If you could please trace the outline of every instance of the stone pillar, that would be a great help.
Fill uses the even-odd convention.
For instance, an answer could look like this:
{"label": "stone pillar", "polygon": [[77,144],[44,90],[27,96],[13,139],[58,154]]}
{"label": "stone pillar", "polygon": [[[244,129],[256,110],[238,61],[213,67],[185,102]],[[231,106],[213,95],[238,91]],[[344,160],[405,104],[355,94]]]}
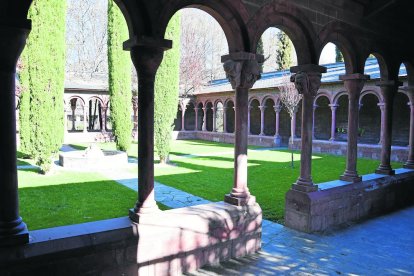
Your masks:
{"label": "stone pillar", "polygon": [[185,117],[186,107],[182,107],[182,112],[181,116],[182,116],[181,120],[182,128],[181,126],[181,131],[185,131]]}
{"label": "stone pillar", "polygon": [[87,131],[88,126],[87,122],[88,114],[88,108],[89,108],[88,104],[86,104],[84,105],[83,116],[84,117],[83,124],[83,132],[86,133]]}
{"label": "stone pillar", "polygon": [[313,124],[312,131],[312,139],[315,139],[315,112],[318,106],[319,105],[314,104],[313,107],[313,113],[312,118],[313,116],[313,121],[312,126]]}
{"label": "stone pillar", "polygon": [[154,85],[157,70],[163,58],[163,51],[172,47],[172,42],[168,40],[156,40],[151,38],[143,37],[139,39],[134,38],[124,43],[124,48],[131,50],[131,57],[138,74],[138,95],[139,99],[138,106],[138,117],[139,115],[138,127],[138,199],[133,209],[130,210],[129,215],[130,219],[135,222],[139,222],[144,218],[146,214],[150,214],[159,210],[155,200],[154,189]]}
{"label": "stone pillar", "polygon": [[345,181],[352,182],[359,182],[363,179],[357,174],[357,144],[358,136],[359,114],[359,103],[360,93],[365,83],[365,81],[369,79],[369,76],[357,73],[353,74],[341,75],[340,78],[344,83],[345,88],[348,93],[349,104],[348,115],[348,123],[347,154],[346,169],[343,175],[340,176],[340,179]]}
{"label": "stone pillar", "polygon": [[382,145],[382,139],[384,131],[384,127],[385,113],[385,104],[383,103],[379,103],[376,105],[380,108],[381,114],[381,124],[380,135],[380,139],[378,143],[380,145]]}
{"label": "stone pillar", "polygon": [[318,65],[310,64],[306,65],[301,65],[290,68],[291,72],[295,74],[290,78],[294,82],[299,94],[303,94],[302,103],[301,139],[301,160],[300,175],[297,181],[293,184],[292,189],[303,192],[309,192],[318,190],[318,186],[313,183],[311,175],[312,149],[313,110],[314,100],[321,83],[321,73],[326,72],[326,68]]}
{"label": "stone pillar", "polygon": [[264,134],[264,116],[265,108],[267,107],[263,106],[259,106],[260,112],[260,133],[259,135],[263,136]]}
{"label": "stone pillar", "polygon": [[338,105],[333,104],[329,104],[329,105],[331,109],[331,136],[329,140],[331,141],[335,141],[336,137],[335,138],[336,124],[336,111],[338,107]]}
{"label": "stone pillar", "polygon": [[250,106],[248,106],[248,112],[247,110],[248,114],[248,119],[247,117],[248,123],[248,135],[252,134],[251,133],[250,124],[251,119],[250,121],[251,118],[250,117],[252,107]]}
{"label": "stone pillar", "polygon": [[410,114],[410,121],[409,140],[409,151],[408,158],[404,165],[404,168],[410,169],[414,169],[414,87],[410,86],[412,87],[408,87],[408,92],[407,94],[409,98]]}
{"label": "stone pillar", "polygon": [[395,175],[395,170],[392,169],[390,161],[391,155],[392,133],[392,123],[393,107],[394,97],[398,91],[398,87],[403,84],[398,81],[388,80],[390,81],[381,81],[377,84],[381,89],[381,93],[384,100],[384,114],[381,123],[381,127],[383,130],[381,136],[382,147],[381,150],[381,163],[375,173],[380,174],[391,175]]}
{"label": "stone pillar", "polygon": [[0,105],[0,128],[2,132],[0,136],[0,143],[1,147],[0,156],[0,246],[4,246],[29,243],[29,234],[26,226],[19,214],[18,186],[16,156],[17,147],[16,142],[16,99],[15,95],[16,87],[16,69],[17,61],[26,43],[26,39],[30,30],[21,28],[13,27],[0,26],[0,35],[1,39],[0,46],[0,92],[1,96]]}
{"label": "stone pillar", "polygon": [[276,106],[274,106],[274,108],[276,116],[275,125],[276,123],[275,128],[275,137],[276,139],[280,139],[280,133],[279,135],[280,127],[280,113],[282,109],[282,106],[278,105]]}
{"label": "stone pillar", "polygon": [[223,133],[227,133],[227,125],[226,121],[227,117],[226,113],[227,107],[223,107]]}
{"label": "stone pillar", "polygon": [[248,94],[249,90],[254,84],[256,80],[260,78],[260,70],[259,63],[262,63],[264,59],[262,55],[257,55],[252,53],[240,52],[221,57],[224,64],[224,69],[227,77],[236,93],[235,106],[236,106],[235,123],[235,149],[234,180],[232,192],[226,195],[224,199],[227,203],[240,206],[255,203],[255,197],[251,196],[247,184],[247,168],[248,162],[247,158],[248,130],[249,125],[248,122],[249,109]]}
{"label": "stone pillar", "polygon": [[298,108],[296,107],[293,114],[291,118],[291,132],[290,143],[293,144],[293,141],[296,137],[297,139],[296,134],[296,115],[298,110],[297,110]]}
{"label": "stone pillar", "polygon": [[194,108],[195,114],[195,124],[194,131],[198,131],[198,110],[200,110],[196,107]]}
{"label": "stone pillar", "polygon": [[[101,107],[102,121],[102,128],[101,132],[106,133],[107,131],[107,113],[108,107],[106,105],[102,105]],[[135,116],[134,117],[135,119]]]}
{"label": "stone pillar", "polygon": [[207,108],[205,107],[202,108],[203,112],[203,120],[202,131],[207,131]]}
{"label": "stone pillar", "polygon": [[216,132],[217,128],[216,127],[216,110],[218,110],[214,107],[210,108],[212,109],[213,119],[213,125],[212,132]]}
{"label": "stone pillar", "polygon": [[76,101],[75,99],[74,104],[71,104],[72,116],[72,131],[75,131],[76,129],[76,125],[75,127],[76,121],[76,112],[75,114],[76,108]]}

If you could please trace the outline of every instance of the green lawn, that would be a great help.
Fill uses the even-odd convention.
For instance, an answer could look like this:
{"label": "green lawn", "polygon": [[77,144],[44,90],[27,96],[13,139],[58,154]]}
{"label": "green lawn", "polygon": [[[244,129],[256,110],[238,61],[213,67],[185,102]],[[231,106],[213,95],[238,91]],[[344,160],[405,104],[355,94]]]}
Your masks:
{"label": "green lawn", "polygon": [[[20,214],[31,230],[81,223],[125,216],[128,216],[128,209],[132,208],[136,202],[137,196],[136,192],[125,187],[96,173],[56,171],[50,175],[41,175],[35,170],[18,170],[19,184]],[[167,208],[164,206],[160,205],[161,210]]]}
{"label": "green lawn", "polygon": [[[156,181],[212,201],[222,201],[225,193],[229,193],[232,187],[233,179],[233,145],[211,142],[191,141],[176,141],[172,143],[170,160],[175,166],[155,166],[155,177]],[[249,154],[248,184],[251,192],[257,199],[263,210],[265,218],[283,223],[285,194],[296,180],[299,174],[299,152],[295,152],[295,169],[290,168],[291,152],[286,150],[275,150],[259,151],[260,147],[249,147]],[[338,156],[315,154],[312,163],[312,175],[315,183],[320,183],[338,179],[345,169],[345,158]],[[374,172],[380,162],[376,160],[358,159],[358,173],[365,174]],[[137,144],[133,144],[129,152],[129,156],[136,157],[137,153]],[[111,149],[115,147],[113,143],[99,145],[103,148]],[[400,163],[392,163],[394,168],[402,167]],[[201,155],[188,158],[188,154]]]}

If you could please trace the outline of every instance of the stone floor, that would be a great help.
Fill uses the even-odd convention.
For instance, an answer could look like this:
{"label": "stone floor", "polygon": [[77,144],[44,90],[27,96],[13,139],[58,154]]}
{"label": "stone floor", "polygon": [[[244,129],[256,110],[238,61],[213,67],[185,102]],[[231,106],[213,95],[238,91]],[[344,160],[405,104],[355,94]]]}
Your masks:
{"label": "stone floor", "polygon": [[[256,255],[224,263],[216,267],[207,267],[191,275],[315,275],[414,275],[414,207],[406,209],[364,222],[335,232],[322,235],[305,234],[287,228],[282,225],[267,220],[263,220],[262,250]],[[209,201],[159,183],[155,183],[156,200],[171,208],[178,208],[208,203]],[[129,188],[137,190],[137,177],[131,172],[107,171],[103,173],[108,177]]]}

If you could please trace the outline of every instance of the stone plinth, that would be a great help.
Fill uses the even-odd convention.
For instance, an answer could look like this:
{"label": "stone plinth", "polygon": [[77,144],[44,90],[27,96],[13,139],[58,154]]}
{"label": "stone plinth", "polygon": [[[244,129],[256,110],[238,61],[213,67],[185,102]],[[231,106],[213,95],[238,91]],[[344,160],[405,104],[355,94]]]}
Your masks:
{"label": "stone plinth", "polygon": [[66,168],[75,169],[98,169],[113,168],[125,166],[128,164],[128,157],[126,152],[118,151],[105,151],[107,150],[95,153],[89,152],[93,154],[85,154],[85,151],[80,151],[66,152],[59,154],[59,165]]}
{"label": "stone plinth", "polygon": [[400,169],[396,169],[396,176],[386,176],[377,174],[363,175],[363,182],[353,183],[338,180],[336,181],[318,184],[320,190],[314,192],[306,193],[294,190],[290,190],[286,195],[285,220],[285,226],[304,232],[321,232],[376,215],[391,211],[395,209],[410,205],[414,203],[414,187],[413,183],[414,179],[414,170]]}
{"label": "stone plinth", "polygon": [[238,207],[223,203],[211,203],[206,205],[170,210],[150,215],[138,224],[132,224],[127,217],[89,223],[40,230],[31,232],[31,241],[28,245],[5,248],[0,248],[0,275],[44,275],[46,271],[48,275],[178,275],[185,272],[190,272],[207,264],[214,264],[237,257],[241,257],[258,251],[261,246],[261,235],[262,213],[259,205]]}

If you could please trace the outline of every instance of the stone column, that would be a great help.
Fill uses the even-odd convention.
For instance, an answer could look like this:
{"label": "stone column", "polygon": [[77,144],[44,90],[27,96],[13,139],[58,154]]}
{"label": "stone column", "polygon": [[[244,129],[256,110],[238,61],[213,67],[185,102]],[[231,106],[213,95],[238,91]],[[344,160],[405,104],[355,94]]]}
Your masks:
{"label": "stone column", "polygon": [[384,100],[384,112],[383,119],[381,123],[381,127],[383,130],[381,136],[382,147],[381,150],[381,163],[375,173],[380,174],[391,175],[395,175],[395,170],[392,169],[390,161],[391,157],[392,131],[392,123],[393,107],[394,97],[398,91],[398,87],[403,84],[398,81],[388,80],[390,81],[381,81],[377,84],[381,89],[381,93]]}
{"label": "stone column", "polygon": [[369,76],[357,73],[353,74],[341,75],[340,78],[344,83],[345,88],[348,93],[349,104],[348,115],[348,123],[347,154],[346,169],[343,175],[340,176],[340,179],[345,181],[352,182],[359,182],[363,179],[357,174],[357,145],[358,135],[359,113],[359,103],[360,93],[365,83],[365,81],[369,79]]}
{"label": "stone column", "polygon": [[87,131],[88,123],[87,125],[88,112],[88,108],[89,108],[88,104],[86,104],[84,105],[83,116],[84,117],[83,124],[83,132],[86,133]]}
{"label": "stone column", "polygon": [[196,107],[194,108],[195,114],[195,124],[194,131],[198,131],[198,110],[200,110]]}
{"label": "stone column", "polygon": [[263,136],[264,134],[264,116],[265,108],[267,107],[263,106],[259,106],[260,112],[260,133],[259,135]]}
{"label": "stone column", "polygon": [[335,141],[336,137],[335,138],[336,124],[336,111],[338,107],[338,105],[333,104],[329,104],[329,105],[331,109],[331,136],[329,140],[330,141]]}
{"label": "stone column", "polygon": [[159,210],[155,200],[154,189],[154,86],[156,73],[163,58],[163,51],[172,47],[172,42],[168,40],[156,40],[151,38],[143,37],[139,39],[134,38],[124,43],[124,48],[131,50],[131,57],[138,74],[138,95],[139,99],[138,106],[138,117],[139,115],[138,127],[138,199],[133,209],[130,210],[129,215],[130,219],[135,222],[139,222],[144,218],[146,214],[150,214]]}
{"label": "stone column", "polygon": [[71,103],[72,117],[72,131],[75,131],[76,129],[76,125],[75,127],[76,121],[76,112],[75,114],[76,108],[76,101],[75,99],[75,103],[73,106]]}
{"label": "stone column", "polygon": [[248,106],[248,112],[247,110],[248,114],[248,119],[247,117],[248,123],[248,135],[252,134],[251,133],[250,124],[251,119],[250,121],[251,118],[250,117],[252,107],[250,106]]}
{"label": "stone column", "polygon": [[301,160],[300,175],[297,181],[293,184],[292,189],[304,192],[316,191],[319,187],[313,183],[311,175],[312,149],[313,110],[314,100],[321,83],[321,73],[326,72],[326,68],[318,65],[310,64],[306,65],[301,65],[290,68],[291,72],[295,73],[290,79],[295,82],[295,86],[299,93],[303,95],[302,102],[301,140]]}
{"label": "stone column", "polygon": [[380,139],[378,143],[380,145],[382,145],[382,138],[384,134],[384,129],[385,113],[385,104],[383,103],[379,103],[376,105],[380,108],[381,114],[381,124],[380,135]]}
{"label": "stone column", "polygon": [[408,89],[407,94],[409,98],[410,114],[410,120],[409,141],[409,149],[408,158],[404,165],[404,168],[410,169],[414,169],[414,87],[409,85]]}
{"label": "stone column", "polygon": [[224,69],[229,80],[236,94],[235,104],[236,108],[235,121],[235,149],[234,180],[232,192],[226,195],[224,201],[230,204],[241,206],[255,203],[255,197],[251,196],[247,184],[247,168],[248,162],[247,158],[248,130],[249,125],[248,122],[249,109],[248,94],[249,90],[254,84],[256,80],[260,78],[260,70],[259,63],[262,63],[264,59],[262,55],[257,55],[252,53],[240,52],[221,57],[224,64]]}
{"label": "stone column", "polygon": [[216,109],[217,108],[213,107],[210,109],[212,110],[213,118],[213,125],[212,132],[216,132]]}
{"label": "stone column", "polygon": [[[106,105],[102,105],[101,107],[102,121],[102,128],[101,132],[106,133],[107,131],[107,113],[108,107]],[[135,119],[135,116],[134,117]]]}
{"label": "stone column", "polygon": [[182,128],[181,126],[181,131],[185,131],[185,117],[186,107],[182,108],[182,115],[181,113],[182,117],[181,120]]}
{"label": "stone column", "polygon": [[227,117],[226,113],[227,107],[223,107],[223,133],[227,133],[227,125],[226,121]]}
{"label": "stone column", "polygon": [[279,135],[280,127],[280,113],[282,109],[282,106],[278,105],[276,106],[274,106],[274,108],[276,116],[275,125],[276,123],[275,128],[275,137],[276,139],[280,139],[280,133]]}
{"label": "stone column", "polygon": [[296,107],[293,114],[291,118],[291,132],[290,143],[293,144],[293,141],[296,137],[297,139],[296,132],[296,113],[297,115],[298,108]]}
{"label": "stone column", "polygon": [[312,139],[315,139],[315,112],[318,106],[319,105],[314,104],[313,107],[313,113],[312,118],[313,116],[313,121],[312,126],[313,124],[312,131]]}
{"label": "stone column", "polygon": [[[133,115],[134,120],[133,125],[133,131],[136,132],[137,132],[138,126],[138,96],[134,96],[132,97]],[[105,127],[106,129],[106,124]]]}
{"label": "stone column", "polygon": [[205,107],[202,108],[203,112],[203,120],[202,131],[207,131],[207,108]]}
{"label": "stone column", "polygon": [[26,226],[19,214],[18,186],[16,156],[17,147],[16,142],[16,99],[15,95],[16,87],[16,69],[17,61],[26,43],[26,39],[30,30],[21,28],[13,27],[0,26],[0,92],[1,96],[0,105],[0,128],[2,132],[0,136],[0,143],[1,147],[0,156],[0,246],[4,246],[29,243],[29,234]]}

